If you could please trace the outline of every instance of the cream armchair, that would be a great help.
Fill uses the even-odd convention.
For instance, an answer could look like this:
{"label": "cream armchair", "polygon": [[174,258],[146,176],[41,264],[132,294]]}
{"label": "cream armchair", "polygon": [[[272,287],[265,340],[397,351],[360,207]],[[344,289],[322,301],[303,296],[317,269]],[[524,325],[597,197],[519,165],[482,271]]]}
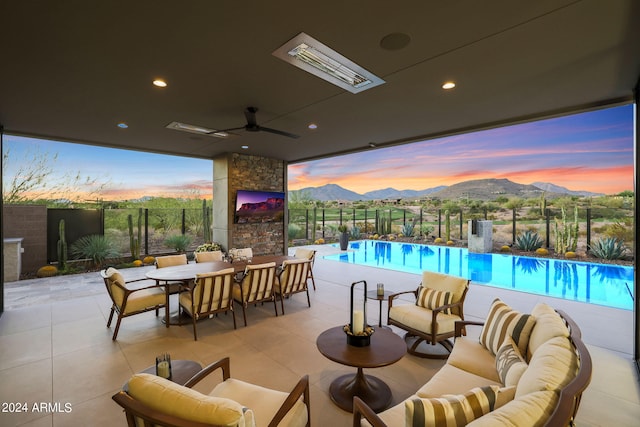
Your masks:
{"label": "cream armchair", "polygon": [[[114,313],[118,314],[117,320],[113,335],[111,340],[116,340],[122,319],[129,316],[153,310],[155,310],[157,317],[159,308],[164,307],[165,301],[165,292],[164,288],[156,286],[154,282],[146,279],[133,280],[127,282],[119,271],[113,267],[109,267],[101,272],[107,291],[112,301],[112,305],[109,318],[106,326],[110,328]],[[154,283],[151,286],[141,287],[126,286],[134,283],[139,284],[145,281],[149,283]]]}
{"label": "cream armchair", "polygon": [[195,263],[209,262],[218,261],[223,261],[223,255],[222,251],[218,250],[219,251],[196,252],[194,253]]}
{"label": "cream armchair", "polygon": [[[305,427],[310,425],[309,377],[303,376],[289,393],[270,389],[235,379],[230,377],[230,359],[226,357],[208,366],[189,380],[182,386],[155,375],[141,373],[133,375],[122,391],[115,394],[112,398],[117,404],[124,408],[128,427],[147,426],[210,427],[214,426],[277,427]],[[214,371],[222,371],[222,381],[207,396],[191,388]]]}
{"label": "cream armchair", "polygon": [[[396,326],[407,331],[405,338],[408,344],[408,353],[421,357],[446,359],[453,346],[449,338],[455,337],[455,321],[464,320],[463,307],[465,297],[469,287],[469,279],[424,270],[421,284],[417,290],[398,293],[389,296],[388,324]],[[425,341],[433,345],[440,344],[446,349],[448,353],[430,353],[418,350],[418,346]],[[411,304],[400,304],[399,296],[413,293],[412,298],[415,302]]]}
{"label": "cream armchair", "polygon": [[284,315],[284,299],[296,293],[306,292],[307,300],[310,308],[310,300],[307,282],[311,264],[311,260],[307,259],[302,259],[298,260],[285,260],[282,265],[282,270],[278,276],[274,286],[275,293],[279,296],[283,315]]}

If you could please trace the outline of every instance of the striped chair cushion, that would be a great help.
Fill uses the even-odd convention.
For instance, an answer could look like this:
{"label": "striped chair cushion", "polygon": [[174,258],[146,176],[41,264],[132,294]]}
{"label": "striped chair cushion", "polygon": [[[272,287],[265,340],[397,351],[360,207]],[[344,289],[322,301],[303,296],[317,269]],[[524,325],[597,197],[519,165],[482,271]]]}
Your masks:
{"label": "striped chair cushion", "polygon": [[477,387],[462,395],[446,395],[436,398],[410,399],[405,402],[405,422],[407,427],[420,427],[442,426],[453,427],[464,426],[476,419],[488,413],[494,409],[499,386],[493,386]]}
{"label": "striped chair cushion", "polygon": [[501,381],[504,385],[508,387],[517,385],[520,378],[528,367],[528,365],[523,358],[516,345],[511,337],[507,337],[507,338],[496,354],[496,368]]}
{"label": "striped chair cushion", "polygon": [[521,354],[526,354],[530,334],[535,324],[535,318],[531,315],[519,313],[497,298],[493,301],[478,341],[494,355],[496,354],[504,342],[507,336],[511,336]]}
{"label": "striped chair cushion", "polygon": [[[452,303],[453,294],[451,292],[439,291],[426,287],[420,287],[420,288],[416,302],[416,305],[432,310],[433,310],[440,306],[447,305]],[[451,314],[451,309],[443,310],[443,313],[447,314]]]}

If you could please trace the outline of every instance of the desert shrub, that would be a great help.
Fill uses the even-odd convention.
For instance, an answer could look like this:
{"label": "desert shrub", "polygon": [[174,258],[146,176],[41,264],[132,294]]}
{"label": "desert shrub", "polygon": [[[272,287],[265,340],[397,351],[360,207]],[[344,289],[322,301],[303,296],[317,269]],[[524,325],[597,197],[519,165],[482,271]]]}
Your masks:
{"label": "desert shrub", "polygon": [[93,263],[94,266],[98,267],[102,265],[106,259],[115,257],[120,254],[110,239],[103,235],[89,235],[81,238],[72,244],[71,249],[72,256],[77,259],[86,258],[90,259]]}
{"label": "desert shrub", "polygon": [[632,221],[630,219],[625,221],[622,223],[617,221],[600,227],[594,227],[594,232],[605,235],[607,237],[615,238],[619,240],[628,241],[633,240],[633,225],[629,223]]}
{"label": "desert shrub", "polygon": [[290,240],[294,239],[298,237],[302,229],[298,224],[290,223],[288,225],[288,237]]}
{"label": "desert shrub", "polygon": [[181,234],[177,234],[166,237],[164,241],[164,245],[175,250],[177,252],[181,253],[186,252],[187,247],[190,245],[192,240],[190,236]]}
{"label": "desert shrub", "polygon": [[590,247],[590,250],[592,254],[598,258],[610,260],[619,259],[623,257],[626,251],[626,248],[623,241],[618,239],[614,237],[607,237],[596,240]]}
{"label": "desert shrub", "polygon": [[351,237],[355,239],[359,239],[361,236],[361,232],[359,227],[358,226],[354,226],[351,230],[350,235],[351,233]]}
{"label": "desert shrub", "polygon": [[516,247],[521,250],[528,251],[534,251],[541,247],[543,243],[543,239],[537,234],[539,233],[529,230],[528,230],[516,237]]}

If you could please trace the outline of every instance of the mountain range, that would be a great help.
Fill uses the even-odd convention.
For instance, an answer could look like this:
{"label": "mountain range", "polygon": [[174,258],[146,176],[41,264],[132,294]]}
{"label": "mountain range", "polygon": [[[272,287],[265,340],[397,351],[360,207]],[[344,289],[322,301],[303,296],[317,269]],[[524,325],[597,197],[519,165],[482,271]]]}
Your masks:
{"label": "mountain range", "polygon": [[414,199],[427,197],[445,200],[452,200],[464,198],[487,201],[494,200],[499,197],[511,197],[528,198],[537,197],[544,193],[546,197],[551,198],[566,196],[601,196],[602,194],[585,191],[574,191],[551,183],[537,182],[530,184],[519,184],[506,179],[492,179],[485,179],[464,181],[450,186],[441,186],[420,190],[399,190],[392,188],[376,190],[360,194],[335,184],[329,184],[318,187],[308,187],[298,190],[290,191],[290,196],[297,193],[313,200],[328,201],[334,200],[351,201],[383,200]]}

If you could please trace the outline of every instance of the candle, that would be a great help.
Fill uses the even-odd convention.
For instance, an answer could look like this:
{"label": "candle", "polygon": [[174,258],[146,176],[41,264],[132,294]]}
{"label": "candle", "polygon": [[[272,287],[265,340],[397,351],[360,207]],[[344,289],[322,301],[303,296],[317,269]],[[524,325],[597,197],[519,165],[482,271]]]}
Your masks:
{"label": "candle", "polygon": [[382,283],[378,283],[377,286],[377,295],[379,296],[383,296],[384,294],[384,285]]}
{"label": "candle", "polygon": [[170,375],[169,372],[169,362],[165,360],[166,361],[161,361],[157,363],[157,375],[164,378],[168,379]]}
{"label": "candle", "polygon": [[363,333],[364,329],[364,315],[363,311],[359,310],[355,310],[353,313],[353,318],[352,322],[353,326],[353,331],[351,332],[355,335],[358,335]]}

